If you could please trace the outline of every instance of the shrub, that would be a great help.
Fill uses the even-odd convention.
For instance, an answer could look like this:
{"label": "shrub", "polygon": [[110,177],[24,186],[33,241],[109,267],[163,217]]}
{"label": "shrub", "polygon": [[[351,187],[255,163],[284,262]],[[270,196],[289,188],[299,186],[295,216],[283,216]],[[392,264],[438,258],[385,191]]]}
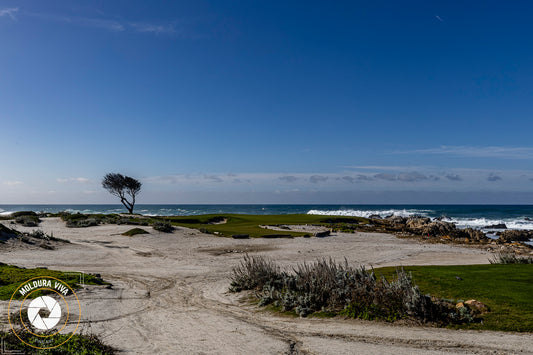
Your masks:
{"label": "shrub", "polygon": [[158,231],[167,233],[171,233],[174,229],[174,228],[170,223],[162,222],[154,222],[153,224],[153,228]]}
{"label": "shrub", "polygon": [[132,236],[140,234],[149,234],[148,232],[140,228],[134,228],[130,230],[121,234],[124,236]]}
{"label": "shrub", "polygon": [[85,219],[77,219],[69,220],[66,222],[66,226],[70,228],[83,228],[87,227],[96,226],[99,224],[98,220],[94,218],[89,218]]}
{"label": "shrub", "polygon": [[37,239],[48,241],[58,241],[68,243],[70,243],[70,241],[65,239],[57,238],[53,236],[53,233],[47,235],[44,231],[40,230],[34,230],[28,234],[28,236]]}
{"label": "shrub", "polygon": [[239,292],[243,290],[250,290],[258,288],[262,289],[266,285],[278,281],[282,274],[279,267],[274,263],[261,257],[245,255],[244,259],[241,264],[233,269],[233,274],[230,289],[233,292]]}
{"label": "shrub", "polygon": [[15,222],[24,226],[29,227],[36,227],[40,223],[40,219],[35,215],[22,215],[15,218]]}
{"label": "shrub", "polygon": [[251,257],[246,255],[241,264],[233,269],[230,291],[255,290],[260,305],[272,304],[284,311],[293,311],[303,317],[314,312],[332,312],[355,318],[372,319],[381,319],[392,321],[402,318],[409,318],[427,322],[463,322],[471,319],[463,315],[457,315],[454,305],[449,302],[433,300],[428,295],[423,295],[414,283],[410,274],[398,268],[396,278],[390,282],[384,278],[378,279],[372,270],[368,271],[362,266],[356,268],[349,266],[346,260],[342,265],[330,260],[323,259],[311,264],[300,264],[290,273],[282,272],[276,264],[261,257]]}
{"label": "shrub", "polygon": [[491,264],[533,264],[533,257],[529,256],[520,256],[513,253],[499,253],[488,259]]}

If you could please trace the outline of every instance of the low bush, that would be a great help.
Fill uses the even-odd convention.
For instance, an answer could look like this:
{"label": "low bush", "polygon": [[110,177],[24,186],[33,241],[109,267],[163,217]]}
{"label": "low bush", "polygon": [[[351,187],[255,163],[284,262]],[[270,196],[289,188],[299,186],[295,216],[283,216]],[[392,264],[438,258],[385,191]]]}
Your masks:
{"label": "low bush", "polygon": [[140,234],[149,234],[147,231],[140,228],[134,228],[130,230],[121,234],[124,236],[132,236]]}
{"label": "low bush", "polygon": [[38,216],[34,215],[23,215],[15,218],[15,222],[22,225],[26,227],[37,227],[40,222],[40,220]]}
{"label": "low bush", "polygon": [[48,234],[41,230],[35,230],[27,234],[27,236],[37,239],[48,241],[57,241],[61,242],[70,243],[70,241],[65,239],[57,238],[53,236],[53,233],[49,234]]}
{"label": "low bush", "polygon": [[356,318],[385,320],[392,321],[402,318],[408,318],[426,322],[449,323],[459,323],[472,320],[471,315],[459,315],[453,303],[433,299],[429,296],[423,295],[413,282],[411,275],[398,268],[395,280],[390,282],[383,278],[377,279],[373,271],[368,271],[363,266],[356,268],[349,266],[346,261],[342,264],[338,264],[331,260],[321,260],[311,264],[300,264],[290,272],[284,272],[273,262],[260,257],[251,257],[247,255],[238,267],[233,268],[230,291],[254,290],[261,306],[271,304],[285,312],[294,312],[303,317],[315,312],[330,312]]}
{"label": "low bush", "polygon": [[488,259],[491,264],[533,264],[533,257],[529,256],[523,256],[517,255],[513,253],[499,253]]}
{"label": "low bush", "polygon": [[158,231],[167,233],[171,233],[174,229],[174,228],[170,223],[162,222],[154,222],[153,224],[153,228]]}
{"label": "low bush", "polygon": [[[43,338],[34,336],[24,329],[16,332],[28,345],[24,343],[12,332],[0,332],[0,336],[3,341],[2,348],[6,353],[21,354],[55,354],[59,355],[76,354],[84,354],[105,355],[116,354],[117,350],[106,344],[94,334],[74,334],[70,340],[66,341],[72,334],[58,334]],[[63,344],[50,350],[48,349],[39,349],[34,347],[49,347],[65,342]]]}

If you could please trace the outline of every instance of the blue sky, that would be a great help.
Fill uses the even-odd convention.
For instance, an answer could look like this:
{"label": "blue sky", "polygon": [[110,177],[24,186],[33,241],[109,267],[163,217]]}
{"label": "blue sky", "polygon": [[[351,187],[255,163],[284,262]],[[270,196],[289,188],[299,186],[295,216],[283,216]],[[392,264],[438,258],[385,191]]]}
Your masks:
{"label": "blue sky", "polygon": [[138,178],[144,183],[138,203],[531,203],[533,199],[533,64],[533,3],[527,1],[344,1],[0,1],[0,115],[1,137],[0,203],[114,203],[116,199],[101,188],[100,180],[106,172],[118,172]]}

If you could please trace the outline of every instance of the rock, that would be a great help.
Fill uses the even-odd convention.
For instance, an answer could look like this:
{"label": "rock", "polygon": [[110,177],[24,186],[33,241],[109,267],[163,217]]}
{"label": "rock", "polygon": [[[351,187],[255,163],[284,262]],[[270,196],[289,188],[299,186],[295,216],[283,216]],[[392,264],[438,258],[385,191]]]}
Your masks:
{"label": "rock", "polygon": [[421,228],[425,226],[430,223],[431,220],[429,218],[417,217],[412,217],[407,220],[406,224],[408,228],[416,229]]}
{"label": "rock", "polygon": [[490,308],[486,305],[479,301],[472,299],[465,302],[463,303],[466,305],[471,309],[475,316],[476,315],[480,315],[490,311]]}
{"label": "rock", "polygon": [[377,214],[373,214],[368,217],[370,219],[381,219],[383,218],[379,215]]}
{"label": "rock", "polygon": [[318,232],[314,233],[314,237],[320,238],[323,237],[329,236],[331,232],[329,230],[327,231]]}
{"label": "rock", "polygon": [[501,223],[499,224],[489,225],[482,228],[485,229],[507,229],[507,227],[505,223]]}
{"label": "rock", "polygon": [[460,302],[456,304],[456,309],[462,308],[466,306],[465,305],[463,302]]}
{"label": "rock", "polygon": [[473,229],[471,228],[467,228],[463,230],[463,233],[467,235],[465,236],[469,239],[477,242],[486,241],[488,238],[482,231]]}
{"label": "rock", "polygon": [[386,218],[386,220],[387,220],[393,224],[396,225],[405,225],[405,224],[407,220],[406,218],[399,216],[395,216],[393,215]]}
{"label": "rock", "polygon": [[501,242],[526,241],[528,241],[533,238],[533,231],[523,230],[504,230],[499,236],[500,243]]}

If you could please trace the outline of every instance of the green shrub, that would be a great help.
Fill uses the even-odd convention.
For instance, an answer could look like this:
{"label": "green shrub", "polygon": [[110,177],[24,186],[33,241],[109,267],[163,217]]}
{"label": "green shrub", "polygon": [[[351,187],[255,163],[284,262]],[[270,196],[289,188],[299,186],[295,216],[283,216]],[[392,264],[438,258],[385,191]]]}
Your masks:
{"label": "green shrub", "polygon": [[40,222],[40,220],[38,216],[34,215],[23,215],[15,218],[15,222],[22,225],[26,227],[37,227]]}
{"label": "green shrub", "polygon": [[488,259],[491,264],[533,264],[533,257],[529,256],[523,256],[517,255],[513,253],[499,253]]}
{"label": "green shrub", "polygon": [[155,230],[167,233],[171,233],[174,229],[174,228],[170,223],[162,222],[154,222],[153,225],[153,227]]}
{"label": "green shrub", "polygon": [[66,341],[72,334],[58,334],[45,338],[33,336],[25,330],[21,330],[16,332],[27,343],[39,347],[53,346],[65,342],[64,344],[50,350],[46,349],[38,349],[25,344],[12,332],[0,332],[0,336],[3,341],[3,348],[8,353],[44,354],[55,354],[60,355],[77,354],[109,355],[118,353],[115,349],[108,345],[104,344],[100,338],[93,334],[74,334],[70,340]]}
{"label": "green shrub", "polygon": [[132,236],[140,234],[150,234],[147,231],[140,228],[134,228],[130,230],[121,234],[124,236]]}
{"label": "green shrub", "polygon": [[333,312],[351,317],[367,319],[380,319],[392,321],[402,318],[409,318],[427,322],[465,322],[473,318],[457,314],[454,306],[448,302],[433,300],[428,295],[423,295],[413,282],[411,275],[401,269],[397,270],[396,279],[390,282],[383,278],[377,279],[373,271],[367,271],[363,266],[356,268],[349,266],[346,261],[342,264],[338,264],[331,260],[320,260],[311,264],[301,264],[294,268],[292,273],[282,272],[276,264],[261,257],[251,257],[247,255],[238,267],[233,268],[230,291],[254,290],[261,306],[272,304],[286,312],[294,312],[301,316],[306,316],[315,312]]}

